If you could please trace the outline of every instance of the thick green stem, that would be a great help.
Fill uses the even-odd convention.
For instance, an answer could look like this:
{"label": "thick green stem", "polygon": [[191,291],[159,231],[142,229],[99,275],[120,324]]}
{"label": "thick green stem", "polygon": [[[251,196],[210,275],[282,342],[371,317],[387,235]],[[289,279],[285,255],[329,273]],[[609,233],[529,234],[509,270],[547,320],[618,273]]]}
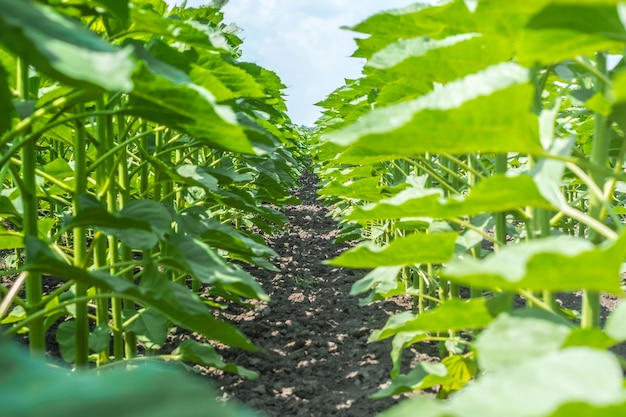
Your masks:
{"label": "thick green stem", "polygon": [[[123,332],[123,345],[121,339],[122,333],[117,332],[114,336],[114,352],[116,359],[121,359],[124,355],[127,359],[136,356],[137,350],[137,344],[136,335],[131,332]],[[131,181],[127,162],[127,158],[122,158],[121,162],[118,166],[118,175],[120,187],[118,204],[120,209],[126,206],[130,201]],[[112,304],[112,309],[114,325],[116,329],[123,329],[123,310],[134,311],[136,308],[136,303],[132,300],[127,299],[123,300],[115,298]],[[132,261],[132,252],[130,248],[122,244],[117,255],[123,263]],[[141,187],[148,187],[148,178],[149,172],[147,164],[145,170],[142,170],[141,179]],[[122,117],[118,117],[118,132],[126,132],[126,122]],[[124,278],[130,281],[134,279],[132,270],[127,270],[123,275]],[[145,121],[142,125],[142,132],[147,129]],[[147,140],[144,135],[144,146],[147,146]],[[126,155],[126,149],[121,149],[122,154]],[[112,194],[109,198],[113,198]]]}
{"label": "thick green stem", "polygon": [[[36,194],[37,187],[36,180],[36,163],[37,157],[36,144],[34,140],[29,140],[22,149],[22,162],[21,173],[23,185],[21,189],[24,213],[24,236],[38,238],[37,224],[38,220],[38,202]],[[40,273],[34,272],[26,272],[26,298],[29,308],[39,308],[42,298],[42,277]],[[29,343],[31,352],[35,355],[43,355],[45,351],[45,335],[43,318],[32,321],[29,327]],[[28,85],[28,66],[26,62],[18,59],[18,89],[22,99],[27,100],[29,96]],[[33,257],[30,248],[26,245],[25,252],[25,264],[30,263]],[[28,129],[23,133],[28,134]],[[31,310],[29,314],[36,312]]]}
{"label": "thick green stem", "polygon": [[[482,178],[476,168],[477,163],[475,155],[470,154],[467,158],[468,170],[468,182],[470,186],[470,190],[477,184],[478,178]],[[482,297],[482,290],[473,286],[470,289],[470,298],[478,298]],[[473,247],[470,251],[473,257],[475,258],[479,257],[480,248]]]}
{"label": "thick green stem", "polygon": [[[78,202],[78,197],[87,192],[87,139],[85,129],[82,121],[77,121],[75,125],[76,132],[75,135],[74,156],[75,190],[73,202],[73,210],[75,216],[81,211]],[[89,332],[88,309],[86,301],[76,302],[76,328],[75,351],[75,361],[77,368],[86,368],[88,364],[88,356],[89,352],[88,345]],[[74,266],[82,269],[86,268],[87,254],[87,232],[85,227],[74,227],[73,232],[74,260]],[[84,282],[76,281],[76,297],[82,298],[86,297],[88,288]],[[82,111],[82,105],[79,111]]]}
{"label": "thick green stem", "polygon": [[[506,213],[502,212],[499,212],[494,215],[495,221],[495,229],[494,233],[496,238],[496,241],[506,245],[507,237],[507,230]],[[506,154],[496,154],[495,168],[496,174],[506,174],[508,167],[508,158]],[[505,293],[504,296],[512,302],[514,295],[513,293]],[[502,249],[503,245],[495,245],[493,249],[497,250]]]}
{"label": "thick green stem", "polygon": [[[494,215],[495,221],[495,235],[497,241],[505,243],[507,235],[506,213],[502,212],[499,212]],[[508,168],[507,155],[503,154],[496,155],[495,170],[497,174],[505,174]],[[498,246],[497,249],[501,249]]]}
{"label": "thick green stem", "polygon": [[[98,144],[98,152],[101,156],[111,145],[110,135],[107,129],[110,117],[102,115],[97,116],[97,123],[95,133],[95,138]],[[101,195],[106,192],[102,189],[107,187],[108,179],[108,171],[112,165],[109,160],[96,169],[96,189],[97,195]],[[94,255],[94,267],[101,268],[107,264],[107,241],[103,237],[97,240]],[[103,297],[97,299],[96,303],[97,307],[97,324],[100,326],[104,325],[108,326],[109,316],[109,300]],[[109,350],[106,349],[98,353],[97,365],[100,366],[109,361]],[[96,102],[96,110],[99,111],[104,108],[104,100],[100,96]],[[105,294],[104,290],[98,289],[98,294]],[[111,209],[107,204],[107,208]]]}
{"label": "thick green stem", "polygon": [[[591,158],[591,162],[599,166],[605,166],[608,158],[610,139],[610,126],[607,117],[596,113],[595,118],[594,136],[593,141]],[[600,326],[600,315],[601,311],[600,296],[599,292],[589,291],[584,291],[582,301],[582,321],[581,326],[584,328],[596,328]],[[606,55],[603,51],[596,54],[596,69],[598,74],[595,79],[595,91],[602,94],[606,88],[606,78],[607,74],[606,61]],[[589,201],[589,216],[603,223],[601,216],[603,209],[603,202],[599,197],[594,194],[590,194]],[[606,178],[604,174],[594,171],[591,174],[594,181],[600,189],[603,189]],[[590,228],[588,237],[592,242],[598,243],[603,239],[596,231]]]}

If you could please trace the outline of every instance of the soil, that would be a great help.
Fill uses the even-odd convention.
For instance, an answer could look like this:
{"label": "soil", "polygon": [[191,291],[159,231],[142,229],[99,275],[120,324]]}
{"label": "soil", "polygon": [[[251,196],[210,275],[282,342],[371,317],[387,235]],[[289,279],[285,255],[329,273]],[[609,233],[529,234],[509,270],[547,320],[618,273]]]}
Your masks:
{"label": "soil", "polygon": [[[259,380],[251,381],[232,374],[220,374],[213,376],[221,390],[224,400],[234,398],[269,416],[373,416],[395,404],[400,398],[374,401],[367,398],[388,384],[392,366],[389,354],[391,347],[390,341],[368,344],[367,340],[372,330],[382,327],[389,316],[411,309],[411,299],[407,297],[394,298],[384,302],[362,307],[358,306],[358,298],[349,296],[352,284],[365,275],[366,271],[343,269],[325,265],[321,261],[333,258],[346,249],[346,245],[332,243],[337,233],[335,224],[316,195],[317,179],[313,174],[305,173],[300,180],[301,186],[295,193],[302,203],[286,208],[286,214],[290,220],[283,235],[267,239],[269,245],[282,255],[278,263],[281,272],[250,270],[273,300],[267,305],[263,305],[254,310],[246,310],[233,307],[223,314],[240,328],[263,352],[257,355],[226,349],[222,352],[224,359],[260,372]],[[438,360],[438,345],[423,343],[405,351],[402,372],[406,373],[417,362]]]}

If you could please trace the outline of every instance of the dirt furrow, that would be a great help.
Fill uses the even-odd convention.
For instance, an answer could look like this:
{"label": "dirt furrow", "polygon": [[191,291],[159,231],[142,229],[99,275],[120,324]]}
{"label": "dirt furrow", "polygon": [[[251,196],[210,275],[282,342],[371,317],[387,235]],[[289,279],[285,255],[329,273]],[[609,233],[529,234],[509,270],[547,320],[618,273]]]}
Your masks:
{"label": "dirt furrow", "polygon": [[[271,297],[273,302],[254,311],[229,311],[224,315],[232,321],[262,349],[263,353],[253,354],[230,351],[223,352],[226,359],[260,372],[260,378],[254,382],[228,374],[215,376],[225,399],[234,398],[270,416],[372,416],[392,405],[395,401],[391,399],[374,402],[367,398],[387,382],[391,363],[389,357],[390,343],[366,343],[372,329],[382,327],[389,315],[410,309],[410,299],[399,299],[359,308],[358,299],[348,296],[352,284],[365,273],[322,265],[322,261],[337,256],[345,247],[333,243],[336,232],[334,220],[326,216],[327,211],[316,198],[317,177],[307,172],[301,179],[301,188],[296,192],[302,204],[289,207],[286,213],[290,220],[283,235],[269,239],[269,243],[281,256],[279,263],[280,272],[257,270],[251,271]],[[407,365],[432,357],[414,349],[405,353]],[[433,353],[435,347],[419,346]]]}

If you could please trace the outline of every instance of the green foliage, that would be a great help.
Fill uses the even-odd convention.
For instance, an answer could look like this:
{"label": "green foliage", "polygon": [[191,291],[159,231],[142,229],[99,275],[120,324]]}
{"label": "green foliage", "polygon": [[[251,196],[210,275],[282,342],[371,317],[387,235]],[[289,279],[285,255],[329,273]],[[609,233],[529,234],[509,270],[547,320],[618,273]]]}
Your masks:
{"label": "green foliage", "polygon": [[[163,364],[145,364],[128,369],[115,369],[98,373],[93,371],[75,374],[66,369],[46,363],[40,359],[31,357],[17,347],[3,339],[0,343],[0,363],[5,372],[0,377],[1,392],[0,396],[3,406],[3,414],[14,416],[35,416],[44,414],[50,416],[85,415],[108,416],[112,413],[121,416],[171,416],[181,413],[188,416],[203,416],[216,412],[222,416],[235,417],[254,416],[259,415],[232,403],[227,405],[218,403],[211,387],[204,383]],[[23,397],[25,392],[33,393],[27,398]]]}
{"label": "green foliage", "polygon": [[[624,7],[616,2],[541,0],[522,2],[453,0],[436,6],[416,5],[380,13],[351,28],[367,36],[359,41],[354,56],[366,59],[361,78],[349,81],[318,104],[324,108],[313,143],[314,162],[324,185],[321,194],[336,205],[334,215],[360,233],[345,234],[359,243],[329,264],[374,269],[353,285],[352,295],[362,295],[362,305],[403,294],[413,296],[415,309],[390,317],[383,328],[372,333],[371,342],[393,337],[391,385],[373,396],[379,398],[432,387],[447,402],[422,399],[410,400],[382,416],[424,415],[429,416],[502,415],[513,416],[608,415],[624,408],[623,359],[605,351],[623,339],[623,303],[611,314],[604,329],[600,326],[600,293],[624,296],[620,275],[624,264],[624,127]],[[425,341],[440,343],[441,364],[423,363],[401,375],[402,350]],[[558,305],[556,292],[583,291],[580,312]]]}
{"label": "green foliage", "polygon": [[[250,306],[249,300],[270,300],[260,285],[233,260],[275,270],[271,260],[278,255],[266,245],[258,230],[271,234],[278,231],[287,218],[279,211],[283,205],[297,201],[289,195],[304,165],[300,130],[289,121],[283,97],[284,86],[275,74],[256,65],[239,61],[241,40],[223,23],[219,3],[197,8],[175,7],[168,11],[166,2],[147,0],[110,0],[59,2],[0,0],[0,163],[0,219],[0,248],[15,259],[15,268],[3,273],[16,276],[13,289],[5,288],[0,319],[5,333],[27,333],[34,354],[41,354],[46,347],[46,332],[54,332],[64,360],[84,369],[90,360],[100,367],[123,360],[163,359],[193,362],[254,378],[257,373],[225,362],[207,342],[216,341],[239,349],[258,350],[235,326],[216,317],[215,309],[234,303]],[[199,341],[184,340],[180,346],[165,346],[172,331],[185,332]]]}

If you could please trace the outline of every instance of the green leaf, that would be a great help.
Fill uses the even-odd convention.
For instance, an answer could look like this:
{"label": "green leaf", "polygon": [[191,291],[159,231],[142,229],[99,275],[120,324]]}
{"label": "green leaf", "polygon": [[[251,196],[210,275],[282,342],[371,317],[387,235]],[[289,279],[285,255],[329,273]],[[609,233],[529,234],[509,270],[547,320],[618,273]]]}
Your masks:
{"label": "green leaf", "polygon": [[469,153],[479,151],[484,153],[493,152],[497,153],[518,152],[533,154],[542,154],[543,150],[538,140],[537,119],[530,111],[534,89],[528,82],[529,74],[528,70],[512,63],[502,63],[448,84],[420,98],[373,110],[352,124],[321,136],[322,140],[347,148],[343,153],[340,160],[347,163],[360,163],[402,158],[427,152]]}
{"label": "green leaf", "polygon": [[102,207],[100,203],[91,196],[85,195],[79,197],[79,212],[64,225],[65,230],[78,226],[94,226],[106,233],[116,236],[130,248],[149,249],[155,246],[159,241],[163,241],[171,229],[171,217],[168,211],[161,203],[150,200],[132,200],[116,214],[112,214]]}
{"label": "green leaf", "polygon": [[[564,197],[561,189],[563,180],[562,180],[565,169],[565,163],[558,160],[547,158],[543,158],[537,162],[530,173],[534,180],[537,189],[546,200],[556,207],[561,207],[568,204]],[[544,139],[552,141],[549,150],[551,154],[565,157],[569,157],[575,144],[575,138],[563,139],[553,139],[552,134]],[[546,118],[551,120],[545,124],[555,125],[554,121],[549,115],[549,111]],[[554,116],[557,116],[555,111]]]}
{"label": "green leaf", "polygon": [[[265,97],[264,87],[258,83],[252,75],[229,60],[228,56],[207,53],[203,53],[197,61],[192,66],[189,75],[196,83],[205,87],[215,94],[217,101],[224,101],[242,97],[254,97],[261,98]],[[217,86],[223,86],[219,94],[215,92]]]}
{"label": "green leaf", "polygon": [[390,372],[391,379],[395,379],[399,376],[402,365],[402,353],[404,349],[411,346],[416,343],[430,339],[428,333],[421,331],[416,331],[414,332],[399,332],[393,337],[392,346],[390,353],[390,357],[394,366]]}
{"label": "green leaf", "polygon": [[411,372],[405,375],[401,375],[394,379],[389,386],[379,391],[370,397],[372,399],[380,399],[413,391],[426,389],[449,381],[451,377],[448,373],[446,366],[440,363],[420,362]]}
{"label": "green leaf", "polygon": [[204,168],[192,165],[182,165],[178,167],[177,166],[176,171],[178,175],[191,181],[196,184],[205,188],[211,191],[217,191],[219,187],[219,183],[217,179],[213,176],[208,173]]}
{"label": "green leaf", "polygon": [[482,371],[491,372],[501,368],[513,366],[527,360],[559,350],[570,334],[572,330],[571,324],[553,314],[537,309],[529,309],[510,312],[499,315],[487,329],[480,333],[474,346],[478,357],[478,362]]}
{"label": "green leaf", "polygon": [[59,346],[59,350],[64,361],[72,364],[75,360],[76,328],[76,324],[75,320],[69,320],[60,324],[55,334],[55,338]]}
{"label": "green leaf", "polygon": [[465,330],[482,328],[488,326],[499,313],[506,310],[508,306],[502,304],[500,296],[489,299],[479,298],[465,301],[457,299],[448,300],[433,310],[417,315],[407,312],[392,316],[387,322],[383,328],[372,333],[369,341],[380,341],[401,332],[414,332],[418,331],[437,332],[443,332],[451,330]]}
{"label": "green leaf", "polygon": [[200,343],[190,339],[186,339],[173,351],[173,355],[178,355],[180,360],[187,361],[215,368],[242,376],[250,380],[254,380],[260,377],[258,373],[237,365],[230,363],[225,363],[223,359],[211,345],[204,343]]}
{"label": "green leaf", "polygon": [[133,320],[124,330],[132,332],[145,342],[155,345],[159,347],[166,343],[168,332],[168,320],[161,312],[150,309],[142,309],[137,311],[133,310],[124,311],[124,320]]}
{"label": "green leaf", "polygon": [[612,91],[610,92],[614,97],[614,101],[611,115],[611,119],[615,120],[623,130],[626,126],[626,72],[623,71],[616,74],[613,80]]}
{"label": "green leaf", "polygon": [[24,243],[23,241],[24,237],[21,232],[17,232],[10,230],[5,229],[4,227],[0,226],[0,250],[10,250],[15,249],[24,248]]}
{"label": "green leaf", "polygon": [[135,5],[131,10],[131,19],[133,26],[133,31],[147,33],[161,36],[169,40],[182,43],[189,45],[211,50],[221,50],[231,52],[231,48],[224,36],[216,26],[193,19],[183,20],[176,16],[169,17],[165,17],[150,7],[139,7]]}
{"label": "green leaf", "polygon": [[15,110],[12,101],[12,94],[9,87],[8,80],[8,73],[4,67],[0,64],[0,135],[2,135],[11,128],[11,117]]}
{"label": "green leaf", "polygon": [[531,18],[521,36],[518,54],[519,61],[524,65],[547,65],[560,62],[567,59],[592,54],[597,51],[622,47],[626,37],[626,32],[618,14],[616,5],[588,4],[578,4],[571,1],[564,4],[553,4],[547,6],[537,14]]}
{"label": "green leaf", "polygon": [[382,414],[385,417],[406,417],[418,415],[428,417],[468,417],[472,416],[491,417],[526,417],[607,416],[621,415],[619,411],[623,411],[625,393],[622,380],[622,372],[618,362],[612,353],[586,348],[571,348],[551,353],[532,360],[520,362],[516,365],[484,375],[465,389],[454,396],[447,402],[438,402],[421,398],[405,401],[401,405]]}
{"label": "green leaf", "polygon": [[103,7],[108,11],[121,22],[124,27],[128,27],[130,15],[129,6],[129,0],[91,0],[95,3]]}
{"label": "green leaf", "polygon": [[173,263],[204,283],[212,285],[230,293],[248,298],[269,301],[269,298],[259,284],[247,273],[233,265],[228,264],[212,249],[207,245],[199,240],[179,233],[172,236],[168,239],[164,254],[168,258],[163,260]]}
{"label": "green leaf", "polygon": [[370,17],[350,29],[359,32],[374,35],[366,39],[357,39],[359,48],[353,56],[364,58],[370,57],[372,53],[382,49],[390,43],[395,41],[399,38],[414,38],[420,36],[427,36],[435,39],[439,39],[455,34],[476,32],[476,26],[466,7],[460,2],[449,2],[449,3],[434,7],[426,4],[415,4],[402,8],[385,11]]}
{"label": "green leaf", "polygon": [[[456,242],[456,252],[457,256],[462,256],[472,249],[477,247],[482,244],[484,237],[483,235],[475,230],[470,229],[466,229],[459,237]],[[471,217],[470,224],[482,231],[493,229],[495,223],[494,216],[490,214],[483,214]]]}
{"label": "green leaf", "polygon": [[255,152],[238,122],[235,114],[230,107],[217,104],[213,95],[206,89],[193,83],[187,74],[157,60],[150,56],[147,52],[137,48],[136,52],[143,60],[133,79],[135,87],[130,97],[128,112],[180,130],[212,147],[235,152],[254,154]]}
{"label": "green leaf", "polygon": [[54,177],[58,180],[65,182],[69,179],[73,179],[75,175],[75,172],[65,159],[59,157],[45,164],[42,170],[46,173]]}
{"label": "green leaf", "polygon": [[[447,83],[470,74],[483,70],[488,67],[508,60],[512,52],[510,41],[504,37],[494,36],[490,37],[482,36],[478,33],[465,33],[440,39],[432,39],[425,37],[406,39],[401,39],[373,55],[367,63],[365,69],[373,68],[382,70],[396,78],[400,77],[405,78],[417,85],[421,81],[429,82]],[[376,104],[382,104],[379,99]]]}
{"label": "green leaf", "polygon": [[318,193],[322,196],[339,196],[347,198],[368,201],[377,201],[384,197],[382,190],[380,187],[381,179],[378,177],[374,177],[370,178],[362,178],[340,183],[333,181],[324,186]]}
{"label": "green leaf", "polygon": [[96,326],[90,334],[88,342],[89,348],[92,352],[101,352],[109,349],[111,338],[111,331],[107,324],[101,324]]}
{"label": "green leaf", "polygon": [[332,265],[355,268],[375,268],[383,266],[407,266],[425,263],[442,263],[448,261],[454,253],[455,242],[458,234],[453,232],[451,233],[417,233],[401,238],[394,239],[388,246],[381,248],[371,242],[367,242],[345,252],[336,258],[326,263]]}
{"label": "green leaf", "polygon": [[10,324],[18,322],[28,317],[23,307],[17,304],[10,312],[10,313],[1,319],[0,324]]}
{"label": "green leaf", "polygon": [[594,328],[574,328],[564,342],[562,348],[577,346],[588,347],[602,350],[606,350],[617,344],[616,340],[615,340],[600,329]]}
{"label": "green leaf", "polygon": [[127,203],[117,215],[118,218],[126,219],[148,223],[150,230],[149,234],[140,232],[136,233],[127,233],[123,229],[119,230],[115,229],[102,228],[105,232],[118,235],[123,242],[132,248],[148,249],[165,239],[167,234],[171,233],[171,217],[168,211],[160,202],[149,200],[134,200]]}
{"label": "green leaf", "polygon": [[438,40],[434,40],[427,37],[421,37],[409,39],[402,39],[397,42],[390,45],[375,54],[367,61],[366,66],[378,69],[388,69],[396,66],[408,58],[424,56],[431,51],[452,46],[456,44],[464,42],[481,35],[474,33],[468,33],[448,37]]}
{"label": "green leaf", "polygon": [[481,260],[471,259],[453,260],[442,270],[442,276],[455,282],[478,288],[487,288],[513,292],[522,289],[537,291],[570,291],[583,289],[621,294],[619,273],[625,249],[626,233],[622,233],[618,240],[596,247],[587,240],[566,236],[543,238],[505,247]]}
{"label": "green leaf", "polygon": [[552,208],[551,204],[542,196],[532,178],[525,175],[510,177],[502,175],[494,175],[480,182],[472,189],[467,197],[450,197],[446,199],[441,189],[431,189],[409,188],[388,199],[383,199],[378,202],[357,207],[347,218],[353,220],[395,219],[410,217],[428,217],[444,219],[455,217],[471,216],[487,212],[502,212],[525,207]]}
{"label": "green leaf", "polygon": [[623,324],[626,323],[626,302],[620,301],[616,307],[609,315],[607,319],[604,331],[606,332],[606,334],[618,343],[626,341],[626,326]]}
{"label": "green leaf", "polygon": [[19,216],[19,214],[14,205],[11,199],[3,195],[0,195],[0,215],[4,217]]}
{"label": "green leaf", "polygon": [[559,409],[547,417],[569,417],[573,416],[582,417],[612,417],[622,415],[626,412],[626,401],[625,401],[610,405],[600,406],[593,404],[577,402],[566,404],[558,408]]}
{"label": "green leaf", "polygon": [[[31,357],[26,351],[2,338],[0,342],[0,368],[4,370],[0,375],[2,414],[9,416],[34,416],[61,417],[74,416],[109,417],[113,415],[120,417],[168,417],[183,414],[188,417],[205,417],[214,409],[222,417],[253,417],[259,415],[243,409],[230,400],[226,405],[215,400],[219,395],[206,382],[188,375],[162,363],[154,363],[115,368],[106,372],[92,371],[73,373],[58,366],[53,366],[39,358]],[[25,392],[31,393],[26,401],[24,397]]]}
{"label": "green leaf", "polygon": [[624,398],[621,370],[617,361],[611,353],[582,348],[571,348],[539,357],[534,360],[518,362],[517,366],[508,367],[485,376],[455,398],[448,410],[456,415],[507,416],[512,417],[548,415],[561,405],[568,402],[587,402],[596,405],[606,405]]}
{"label": "green leaf", "polygon": [[136,63],[130,48],[117,48],[106,42],[93,32],[57,13],[51,8],[28,1],[18,0],[2,0],[1,5],[3,12],[0,18],[0,41],[20,57],[26,58],[29,63],[47,75],[71,85],[84,86],[111,91],[131,91],[133,87],[132,75],[135,69]]}
{"label": "green leaf", "polygon": [[431,83],[424,81],[420,83],[411,78],[407,77],[408,78],[400,78],[390,82],[381,87],[376,100],[376,105],[385,106],[403,101],[415,99],[428,93],[433,90]]}
{"label": "green leaf", "polygon": [[46,244],[39,240],[31,237],[26,237],[26,244],[32,251],[32,258],[29,264],[25,265],[24,269],[51,275],[62,279],[79,281],[87,285],[106,289],[114,292],[115,296],[130,298],[146,306],[151,307],[161,312],[176,324],[200,334],[210,339],[222,342],[228,345],[253,351],[258,350],[242,333],[233,326],[215,318],[212,311],[206,307],[202,300],[185,287],[166,279],[152,278],[148,272],[145,273],[140,286],[115,276],[102,272],[90,272],[67,263],[50,250]]}
{"label": "green leaf", "polygon": [[441,363],[445,365],[449,378],[441,383],[441,389],[437,396],[440,398],[444,398],[453,392],[463,389],[476,375],[478,371],[475,359],[464,355],[452,355],[443,359]]}
{"label": "green leaf", "polygon": [[180,213],[178,223],[181,230],[188,234],[199,236],[201,241],[214,248],[225,250],[232,253],[249,256],[244,259],[251,259],[252,256],[256,257],[271,258],[279,256],[273,249],[246,236],[230,225],[221,223],[219,220],[209,217],[210,213],[206,209],[197,207],[190,207]]}
{"label": "green leaf", "polygon": [[355,296],[373,290],[377,293],[383,295],[396,289],[399,283],[398,276],[401,270],[401,266],[394,266],[390,267],[378,267],[371,271],[365,276],[354,283],[351,287],[350,296]]}

